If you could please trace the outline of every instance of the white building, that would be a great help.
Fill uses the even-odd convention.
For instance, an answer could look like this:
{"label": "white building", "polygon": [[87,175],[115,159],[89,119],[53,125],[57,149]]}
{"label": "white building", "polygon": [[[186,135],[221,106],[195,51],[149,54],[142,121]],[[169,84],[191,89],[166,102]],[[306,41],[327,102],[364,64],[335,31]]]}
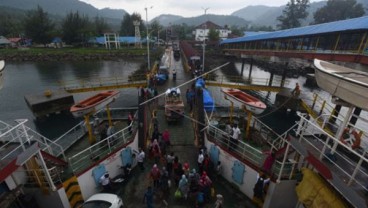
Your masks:
{"label": "white building", "polygon": [[210,29],[213,29],[219,32],[219,37],[221,40],[226,39],[227,39],[229,34],[231,34],[231,30],[228,29],[226,25],[224,28],[210,21],[206,21],[208,22],[203,23],[195,28],[194,32],[193,30],[193,35],[195,36],[195,40],[198,41],[203,41],[204,37],[207,41],[208,39],[208,34]]}

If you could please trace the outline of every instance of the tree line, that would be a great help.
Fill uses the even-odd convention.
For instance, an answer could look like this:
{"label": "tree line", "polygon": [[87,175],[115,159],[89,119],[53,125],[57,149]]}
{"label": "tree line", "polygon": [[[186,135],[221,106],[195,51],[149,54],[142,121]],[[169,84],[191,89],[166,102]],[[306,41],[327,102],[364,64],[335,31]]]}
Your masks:
{"label": "tree line", "polygon": [[[360,17],[365,14],[365,10],[362,4],[356,2],[356,0],[328,0],[326,5],[320,8],[313,14],[314,22],[311,23],[311,25],[324,23],[354,18]],[[279,22],[278,27],[280,29],[286,29],[300,27],[301,25],[301,20],[305,19],[308,15],[307,9],[309,6],[309,0],[290,0],[283,11],[282,15],[277,18]]]}
{"label": "tree line", "polygon": [[[4,13],[0,14],[0,34],[9,37],[17,37],[21,36],[29,38],[35,43],[42,44],[49,44],[54,37],[61,37],[63,41],[67,44],[75,45],[84,44],[92,37],[100,36],[107,32],[112,32],[111,28],[104,18],[98,16],[91,18],[78,12],[70,12],[62,20],[54,20],[38,5],[37,9],[29,11],[24,16],[7,14]],[[119,33],[120,36],[135,36],[135,28],[133,24],[134,20],[139,23],[141,37],[146,37],[148,32],[150,37],[154,37],[162,39],[169,39],[173,37],[183,40],[192,38],[192,32],[195,26],[190,26],[186,24],[176,25],[171,25],[168,27],[164,27],[156,20],[150,23],[148,30],[146,25],[142,19],[141,15],[137,13],[125,14],[122,18]],[[353,0],[328,0],[326,5],[317,10],[314,14],[314,21],[310,24],[317,24],[347,19],[359,17],[364,15],[365,11],[362,5]],[[276,26],[280,29],[288,29],[302,26],[300,22],[308,16],[307,8],[309,7],[309,0],[290,0],[283,11],[282,15],[278,17],[279,24]],[[258,26],[254,26],[247,28],[239,28],[235,26],[229,26],[233,36],[243,36],[243,31],[272,31],[273,27]],[[214,30],[209,30],[209,40],[214,41],[220,40],[218,32]]]}

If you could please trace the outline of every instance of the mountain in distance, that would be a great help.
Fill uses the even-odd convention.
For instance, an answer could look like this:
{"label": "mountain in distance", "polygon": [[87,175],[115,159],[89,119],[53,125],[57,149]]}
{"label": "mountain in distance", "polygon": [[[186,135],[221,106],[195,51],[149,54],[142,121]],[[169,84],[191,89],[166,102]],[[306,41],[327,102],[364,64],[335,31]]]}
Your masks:
{"label": "mountain in distance", "polygon": [[178,25],[185,24],[191,26],[197,26],[203,23],[203,22],[210,21],[222,27],[226,25],[230,26],[234,26],[245,27],[250,24],[250,22],[241,18],[236,16],[226,15],[219,15],[210,14],[206,15],[203,15],[195,17],[191,17],[187,18],[179,16],[173,15],[161,15],[157,17],[152,20],[157,20],[162,26],[166,27],[170,25]]}
{"label": "mountain in distance", "polygon": [[164,14],[160,15],[152,19],[150,22],[157,21],[162,25],[166,27],[173,23],[174,22],[180,19],[184,18],[184,17],[176,15],[167,14]]}
{"label": "mountain in distance", "polygon": [[[282,11],[285,9],[286,5],[278,7],[272,7],[261,5],[256,6],[248,6],[232,13],[231,15],[237,16],[252,22],[252,25],[263,26],[270,26],[276,28],[279,23],[277,19],[281,14],[282,16]],[[306,19],[301,21],[302,26],[308,25],[314,21],[313,14],[319,9],[327,4],[327,1],[321,1],[317,2],[311,2],[307,10],[308,11],[308,15]],[[366,15],[368,10],[368,0],[357,0],[357,3],[361,3],[366,10]]]}
{"label": "mountain in distance", "polygon": [[[272,7],[260,5],[258,6],[248,6],[242,9],[236,11],[231,14],[232,15],[240,17],[252,22],[252,25],[263,26],[270,26],[274,28],[276,28],[277,24],[279,24],[277,17],[278,17],[283,14],[282,13],[286,6],[285,5],[278,7]],[[307,10],[309,14],[307,18],[301,22],[302,26],[309,25],[312,21],[313,23],[313,15],[317,10],[318,9],[326,5],[326,1],[322,1],[318,2],[315,2],[311,3]]]}
{"label": "mountain in distance", "polygon": [[82,14],[88,15],[89,17],[93,17],[98,16],[110,18],[117,18],[122,19],[127,12],[122,9],[111,9],[107,8],[100,10],[96,8],[89,4],[76,0],[0,0],[0,6],[15,8],[25,10],[31,10],[36,9],[38,4],[44,11],[54,15],[64,16],[68,13],[78,11]]}

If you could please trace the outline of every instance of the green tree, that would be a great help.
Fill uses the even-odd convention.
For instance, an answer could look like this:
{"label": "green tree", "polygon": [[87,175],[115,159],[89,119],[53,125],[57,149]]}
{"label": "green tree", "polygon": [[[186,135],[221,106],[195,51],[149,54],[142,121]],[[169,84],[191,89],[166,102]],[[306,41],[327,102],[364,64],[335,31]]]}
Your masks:
{"label": "green tree", "polygon": [[23,23],[24,25],[24,30],[26,37],[31,38],[34,43],[46,44],[51,42],[53,30],[54,30],[54,24],[51,20],[48,15],[48,13],[44,12],[42,8],[39,5],[36,10],[32,10],[28,12],[25,18]]}
{"label": "green tree", "polygon": [[309,6],[309,0],[290,0],[283,11],[283,14],[276,19],[281,23],[277,25],[280,29],[287,29],[291,28],[300,27],[300,20],[306,18],[308,15],[307,9]]}
{"label": "green tree", "polygon": [[62,29],[63,39],[67,44],[84,44],[90,37],[94,35],[94,30],[92,24],[87,16],[82,15],[79,15],[79,12],[70,12],[63,20],[61,24]]}
{"label": "green tree", "polygon": [[94,21],[95,31],[96,35],[101,35],[105,33],[110,31],[111,29],[110,27],[103,17],[96,16],[94,19]]}
{"label": "green tree", "polygon": [[159,24],[161,23],[158,22],[158,20],[153,20],[155,21],[151,22],[150,27],[150,31],[148,31],[152,33],[150,35],[152,40],[152,37],[154,37],[162,39],[162,35],[161,37],[160,33],[163,29],[163,26]]}
{"label": "green tree", "polygon": [[364,9],[362,4],[356,2],[356,0],[328,0],[326,5],[323,7],[317,10],[314,14],[314,24],[318,24],[323,23],[335,21],[342,20],[359,17],[363,16],[365,13]]}
{"label": "green tree", "polygon": [[139,21],[140,25],[139,28],[141,33],[141,37],[144,37],[145,35],[145,26],[143,23],[143,21],[140,14],[138,13],[134,13],[131,15],[129,15],[128,13],[124,15],[121,25],[120,30],[120,34],[123,36],[135,36],[135,28],[133,24],[133,21]]}
{"label": "green tree", "polygon": [[212,28],[210,28],[208,33],[208,37],[210,41],[219,41],[220,37],[219,39],[219,31],[216,30]]}
{"label": "green tree", "polygon": [[7,13],[0,13],[0,34],[7,37],[16,37],[23,33],[23,27],[21,23],[20,18],[14,17],[14,16]]}

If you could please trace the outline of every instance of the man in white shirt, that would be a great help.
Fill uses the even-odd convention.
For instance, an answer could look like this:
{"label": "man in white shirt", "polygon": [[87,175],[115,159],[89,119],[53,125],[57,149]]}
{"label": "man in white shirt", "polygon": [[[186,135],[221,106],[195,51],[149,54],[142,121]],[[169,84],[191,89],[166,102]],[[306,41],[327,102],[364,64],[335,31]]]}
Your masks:
{"label": "man in white shirt", "polygon": [[230,149],[233,150],[235,149],[238,143],[239,139],[239,135],[241,134],[240,129],[239,129],[237,124],[234,124],[232,131],[232,135],[231,140],[232,138],[230,145]]}
{"label": "man in white shirt", "polygon": [[110,193],[111,191],[111,185],[109,175],[107,172],[102,176],[101,175],[100,182],[103,188],[103,192],[105,192]]}
{"label": "man in white shirt", "polygon": [[145,158],[145,154],[143,150],[140,148],[139,149],[139,153],[137,157],[137,161],[138,165],[142,171],[143,169],[144,171],[144,167],[143,163]]}
{"label": "man in white shirt", "polygon": [[198,156],[197,163],[198,161],[199,173],[201,174],[203,170],[203,163],[204,159],[203,150],[201,148],[199,155]]}

